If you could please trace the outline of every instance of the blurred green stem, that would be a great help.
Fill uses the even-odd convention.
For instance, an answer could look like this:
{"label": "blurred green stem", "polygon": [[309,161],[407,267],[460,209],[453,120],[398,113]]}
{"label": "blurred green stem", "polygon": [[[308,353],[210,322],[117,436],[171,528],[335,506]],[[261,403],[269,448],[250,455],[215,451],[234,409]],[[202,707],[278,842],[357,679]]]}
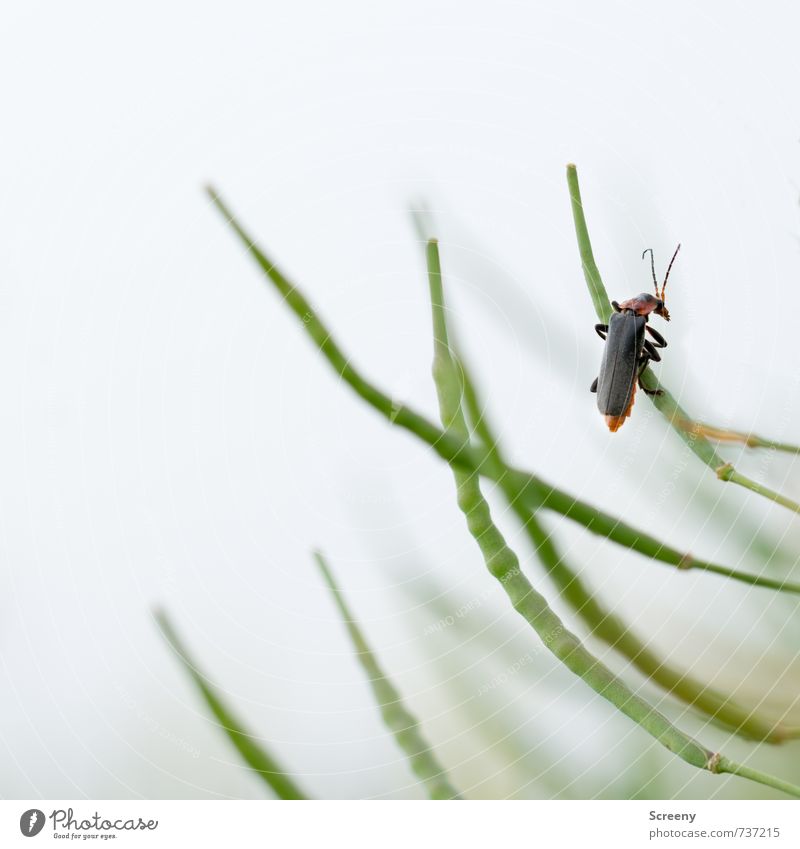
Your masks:
{"label": "blurred green stem", "polygon": [[[628,689],[626,685],[587,651],[576,636],[570,632],[524,575],[517,557],[493,522],[488,504],[481,493],[478,473],[464,470],[454,463],[450,463],[456,484],[458,505],[465,517],[469,531],[480,548],[488,571],[498,580],[514,607],[540,637],[544,645],[576,675],[641,726],[668,748],[696,767],[706,768],[714,756],[710,751],[671,725],[668,720]],[[441,277],[437,244],[430,241],[427,250],[434,333],[434,357],[432,370],[439,400],[441,419],[446,431],[466,440],[469,434],[460,404],[461,386],[457,368],[448,348]]]}
{"label": "blurred green stem", "polygon": [[426,788],[431,799],[457,799],[461,798],[450,782],[445,770],[438,762],[431,747],[423,736],[417,719],[406,708],[400,694],[383,671],[346,602],[323,555],[315,551],[314,557],[338,608],[357,654],[357,658],[365,671],[385,724],[406,756],[413,771]]}
{"label": "blurred green stem", "polygon": [[[576,636],[570,632],[524,575],[517,557],[492,519],[490,508],[481,491],[479,473],[464,470],[455,463],[450,463],[457,490],[457,500],[471,534],[480,548],[488,571],[498,580],[514,607],[540,637],[544,645],[571,671],[670,750],[695,767],[718,772],[723,759],[681,731],[636,694],[587,650]],[[463,386],[459,369],[448,345],[442,278],[437,242],[431,239],[427,247],[428,274],[432,309],[434,341],[433,375],[440,406],[440,416],[446,432],[456,434],[459,439],[469,440],[469,433],[461,403]],[[770,776],[758,773],[744,776],[800,797],[800,787],[794,787]],[[530,515],[527,523],[544,536],[534,516]],[[740,768],[726,761],[733,771]]]}
{"label": "blurred green stem", "polygon": [[278,761],[257,739],[231,711],[226,705],[207,677],[199,668],[183,644],[165,612],[158,609],[154,615],[162,633],[184,666],[220,726],[242,758],[254,772],[275,794],[278,798],[286,800],[302,800],[307,798],[286,770]]}
{"label": "blurred green stem", "polygon": [[[593,635],[609,645],[630,661],[641,673],[678,698],[695,707],[714,720],[745,737],[775,743],[800,735],[800,730],[765,719],[735,703],[731,698],[695,680],[685,672],[671,667],[636,636],[621,619],[603,607],[584,584],[577,572],[559,552],[551,536],[517,497],[515,487],[507,485],[507,479],[501,479],[498,484],[529,538],[532,547],[564,599],[585,623]],[[488,420],[470,372],[463,358],[459,356],[465,408],[475,432],[499,464],[505,465],[495,433]]]}
{"label": "blurred green stem", "polygon": [[[662,715],[634,693],[586,650],[577,638],[568,631],[540,594],[536,592],[521,571],[517,557],[508,547],[492,520],[490,512],[480,490],[479,477],[484,462],[492,463],[491,451],[477,451],[469,445],[469,437],[459,400],[457,409],[443,408],[444,432],[423,417],[395,402],[360,375],[351,365],[301,293],[276,269],[234,218],[216,193],[209,189],[212,201],[243,242],[250,253],[299,319],[322,353],[337,372],[359,395],[392,422],[407,429],[429,444],[447,461],[456,477],[460,505],[472,534],[481,549],[488,569],[500,582],[514,607],[538,633],[545,646],[572,671],[644,728],[669,749],[691,764],[712,771],[719,766],[721,759],[676,728]],[[430,277],[434,307],[438,303],[441,316],[433,319],[437,337],[434,373],[436,380],[450,379],[455,370],[441,354],[446,347],[446,329],[441,297],[437,297],[436,283],[441,290],[441,274],[438,264],[438,247],[433,243],[428,246],[429,260],[436,258]],[[530,475],[506,468],[494,468],[496,479],[516,475],[521,493],[533,497],[534,505],[541,506],[545,493],[540,482]],[[800,797],[800,789],[759,773],[748,777]],[[440,406],[452,403],[452,397],[461,391],[454,386],[442,386]],[[728,772],[740,767],[725,761]]]}

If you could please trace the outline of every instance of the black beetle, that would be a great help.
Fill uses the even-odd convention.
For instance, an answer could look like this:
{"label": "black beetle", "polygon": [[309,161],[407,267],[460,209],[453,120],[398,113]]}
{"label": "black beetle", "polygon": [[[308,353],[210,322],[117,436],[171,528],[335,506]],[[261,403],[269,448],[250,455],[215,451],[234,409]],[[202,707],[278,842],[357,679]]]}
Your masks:
{"label": "black beetle", "polygon": [[[614,311],[608,324],[597,324],[594,329],[606,343],[599,375],[591,385],[590,391],[597,394],[597,405],[611,432],[617,431],[631,414],[637,382],[647,394],[660,394],[661,390],[648,390],[641,382],[641,374],[650,361],[657,362],[662,360],[657,350],[668,345],[661,335],[648,325],[648,314],[654,313],[669,321],[670,317],[665,305],[665,289],[671,268],[680,248],[679,243],[670,261],[660,293],[655,273],[653,253],[652,249],[644,250],[642,257],[649,251],[651,255],[651,268],[656,295],[643,293],[620,304],[612,300]],[[645,338],[645,329],[652,335],[653,342]]]}

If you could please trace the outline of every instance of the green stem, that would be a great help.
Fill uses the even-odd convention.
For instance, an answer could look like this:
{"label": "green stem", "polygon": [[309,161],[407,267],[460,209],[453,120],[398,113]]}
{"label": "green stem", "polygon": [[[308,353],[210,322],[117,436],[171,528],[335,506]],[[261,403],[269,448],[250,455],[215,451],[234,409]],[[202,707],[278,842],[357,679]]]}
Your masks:
{"label": "green stem", "polygon": [[779,790],[789,795],[797,796],[800,791],[798,787],[777,777],[731,761],[724,757],[720,756],[714,766],[714,771],[718,773],[724,773],[736,775]]}
{"label": "green stem", "polygon": [[[800,504],[765,487],[736,472],[731,464],[724,461],[701,431],[694,429],[687,429],[681,424],[693,420],[647,367],[642,375],[642,383],[649,391],[660,390],[660,395],[648,395],[651,401],[672,426],[694,454],[722,480],[732,482],[763,496],[796,513],[800,513]],[[570,163],[567,167],[567,180],[579,252],[585,279],[597,315],[602,322],[607,322],[613,309],[594,258],[579,187],[577,167]]]}
{"label": "green stem", "polygon": [[[638,552],[654,560],[685,570],[694,569],[718,574],[743,583],[764,588],[800,594],[800,583],[745,573],[732,568],[696,557],[680,550],[561,490],[537,479],[537,483],[541,486],[541,505],[582,525],[592,532]],[[519,478],[513,479],[518,470],[506,466],[512,479],[515,491],[529,504],[534,500],[526,495]],[[495,474],[489,472],[488,476],[497,479]]]}
{"label": "green stem", "polygon": [[[494,523],[489,506],[481,491],[478,473],[465,471],[455,463],[450,465],[456,483],[458,504],[465,517],[468,528],[483,556],[487,569],[499,582],[516,610],[538,634],[545,646],[572,672],[671,751],[693,766],[709,770],[719,765],[721,759],[672,724],[660,713],[629,689],[626,684],[589,652],[575,635],[569,632],[542,595],[537,592],[522,572],[518,558]],[[438,248],[436,241],[430,241],[427,252],[434,335],[433,375],[439,400],[441,420],[446,430],[456,432],[461,438],[468,439],[469,434],[461,402],[464,389],[463,374],[449,350]],[[544,536],[532,514],[527,522]],[[800,797],[800,788],[780,788]]]}
{"label": "green stem", "polygon": [[[405,405],[397,404],[354,369],[333,340],[331,334],[298,290],[278,271],[236,221],[217,195],[210,191],[212,199],[266,275],[279,291],[327,360],[355,392],[392,423],[413,433],[433,448],[465,482],[462,500],[468,523],[482,550],[489,570],[497,576],[513,604],[539,634],[547,648],[605,698],[617,705],[622,712],[636,720],[668,748],[695,766],[706,768],[720,760],[673,726],[659,713],[629,690],[626,685],[591,655],[566,628],[520,571],[519,563],[492,522],[490,513],[478,486],[478,472],[485,472],[497,480],[508,477],[515,481],[520,498],[524,497],[529,508],[541,506],[544,501],[559,496],[568,502],[565,514],[598,533],[607,531],[610,539],[620,525],[630,534],[623,543],[636,548],[642,538],[652,539],[551,487],[534,476],[516,469],[494,466],[490,451],[469,446],[466,428],[455,436],[452,425],[443,431]],[[499,557],[495,557],[490,544],[493,540],[500,543]],[[469,498],[477,492],[476,510],[470,509]],[[615,526],[600,530],[604,518]],[[439,351],[446,338],[439,329]],[[441,287],[441,272],[434,268],[433,281],[438,277]],[[436,248],[429,245],[428,254]]]}
{"label": "green stem", "polygon": [[634,667],[668,692],[744,737],[778,743],[799,735],[800,730],[761,718],[754,711],[743,708],[729,697],[705,685],[685,672],[669,665],[635,635],[619,617],[607,610],[597,601],[572,568],[555,547],[552,537],[533,517],[512,503],[512,508],[523,525],[532,545],[563,597],[587,625],[595,637],[603,641],[629,660]]}
{"label": "green stem", "polygon": [[366,673],[375,698],[379,705],[384,722],[405,754],[413,771],[424,785],[431,799],[457,799],[461,798],[450,782],[444,769],[438,762],[431,747],[422,734],[418,721],[405,707],[400,694],[383,671],[346,602],[322,554],[315,551],[314,557],[338,608],[357,653],[358,660]]}
{"label": "green stem", "polygon": [[392,398],[364,376],[343,351],[312,305],[295,285],[289,281],[243,228],[216,192],[209,189],[211,199],[269,280],[275,287],[331,367],[354,392],[391,423],[410,432],[427,444],[444,460],[455,463],[467,470],[480,469],[482,474],[495,480],[507,476],[514,485],[520,498],[532,509],[544,506],[585,527],[592,532],[661,562],[684,569],[691,568],[714,572],[751,585],[800,594],[800,584],[747,574],[700,559],[674,548],[548,483],[536,475],[516,468],[500,466],[488,456],[485,448],[471,445],[452,434],[444,431],[424,416]]}
{"label": "green stem", "polygon": [[467,468],[474,467],[480,459],[469,446],[443,434],[441,430],[427,418],[395,400],[372,383],[353,366],[311,304],[302,293],[278,268],[264,253],[244,229],[216,192],[209,187],[208,193],[213,203],[243,243],[250,254],[299,320],[303,328],[335,371],[361,398],[392,423],[409,431],[425,441],[443,459],[465,465]]}
{"label": "green stem", "polygon": [[567,164],[567,178],[574,223],[583,272],[596,312],[602,322],[607,323],[613,311],[594,257],[584,213],[577,175],[577,170],[575,164]]}
{"label": "green stem", "polygon": [[[559,553],[551,537],[518,498],[514,487],[507,478],[499,480],[499,486],[528,536],[532,547],[564,599],[583,620],[594,636],[605,642],[629,660],[639,671],[666,690],[742,736],[777,743],[800,734],[800,730],[766,720],[736,704],[731,698],[704,685],[687,674],[668,665],[641,641],[622,620],[602,606],[583,583],[577,573]],[[497,463],[505,466],[495,433],[486,415],[470,373],[463,359],[459,358],[465,407],[475,431]]]}
{"label": "green stem", "polygon": [[717,476],[723,480],[733,482],[762,496],[796,513],[800,513],[800,504],[749,478],[741,474],[730,464],[727,464],[716,470]]}
{"label": "green stem", "polygon": [[[701,489],[695,489],[689,484],[682,481],[682,486],[690,488],[693,498],[705,501],[713,501],[713,518],[717,525],[725,528],[730,537],[740,540],[745,551],[751,554],[767,568],[770,564],[792,566],[797,562],[798,556],[787,544],[741,513],[726,501],[719,501],[715,484],[706,478]],[[740,434],[700,423],[675,419],[675,423],[685,430],[699,428],[703,436],[714,441],[744,441],[752,447],[760,447],[789,452],[800,451],[797,446],[774,442],[751,434]],[[427,207],[423,205],[410,211],[415,232],[422,244],[426,242],[425,234],[436,229],[431,226],[433,219]],[[505,289],[504,297],[517,295],[502,276],[490,275],[486,283],[499,292],[498,287]],[[774,581],[771,587],[776,589],[782,587],[782,582]],[[525,303],[515,301],[513,308],[522,308]],[[579,225],[585,225],[583,218],[578,216]],[[595,265],[590,277],[598,273]],[[593,264],[594,260],[589,252],[588,260]],[[517,320],[523,320],[519,314]],[[527,339],[532,340],[529,333]]]}
{"label": "green stem", "polygon": [[302,800],[308,798],[273,755],[266,749],[225,704],[205,675],[199,668],[183,644],[165,612],[158,610],[154,615],[162,633],[194,682],[206,703],[222,729],[247,765],[268,785],[278,798],[286,800]]}

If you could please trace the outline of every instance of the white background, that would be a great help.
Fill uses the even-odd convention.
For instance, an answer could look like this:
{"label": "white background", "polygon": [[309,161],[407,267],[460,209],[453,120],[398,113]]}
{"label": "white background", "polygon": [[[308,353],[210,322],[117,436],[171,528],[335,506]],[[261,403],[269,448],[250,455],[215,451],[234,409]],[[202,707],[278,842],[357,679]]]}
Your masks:
{"label": "white background", "polygon": [[[502,721],[526,756],[512,767],[484,740],[464,704],[535,645],[492,588],[455,507],[450,474],[428,451],[357,402],[326,368],[208,203],[201,187],[210,180],[309,296],[363,369],[398,396],[434,415],[425,278],[408,206],[424,199],[434,211],[454,321],[513,459],[692,552],[752,570],[765,568],[733,538],[740,509],[795,546],[799,535],[790,515],[716,482],[678,443],[642,397],[620,433],[607,433],[588,390],[602,354],[575,247],[563,166],[577,162],[596,254],[612,298],[650,288],[642,250],[652,246],[661,271],[678,241],[684,243],[667,294],[673,322],[658,326],[670,340],[658,373],[697,417],[787,440],[800,440],[795,327],[800,279],[800,120],[795,3],[466,3],[408,0],[402,3],[7,3],[0,29],[0,170],[0,687],[1,795],[8,797],[256,797],[262,794],[206,714],[150,618],[154,605],[165,605],[212,678],[315,796],[416,797],[421,792],[383,725],[308,552],[323,547],[371,640],[465,793],[474,796],[627,795],[639,789],[639,768],[653,778],[650,794],[713,796],[758,793],[741,781],[694,774],[541,654],[504,688]],[[560,543],[597,593],[675,662],[777,715],[791,708],[797,693],[796,605],[774,595],[654,565],[553,519]],[[470,647],[468,679],[455,640],[430,636],[435,588],[448,587],[445,612],[475,598],[494,630]],[[730,740],[679,705],[665,700],[661,708],[711,747],[789,776],[792,748],[775,753]],[[744,471],[797,498],[800,487],[791,459],[726,452]],[[498,515],[538,586],[555,595],[498,504]],[[722,524],[705,521],[718,498],[728,512]]]}

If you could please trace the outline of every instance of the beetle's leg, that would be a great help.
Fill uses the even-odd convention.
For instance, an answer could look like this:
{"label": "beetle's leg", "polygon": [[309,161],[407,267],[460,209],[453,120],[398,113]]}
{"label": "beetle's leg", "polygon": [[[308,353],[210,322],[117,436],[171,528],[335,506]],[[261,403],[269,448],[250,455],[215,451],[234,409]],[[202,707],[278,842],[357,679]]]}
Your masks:
{"label": "beetle's leg", "polygon": [[660,389],[652,390],[645,387],[642,381],[641,376],[648,363],[650,358],[648,354],[644,353],[640,362],[638,377],[638,384],[642,391],[649,396],[658,396],[663,394],[663,390]]}
{"label": "beetle's leg", "polygon": [[608,331],[608,324],[596,324],[594,329],[603,340],[606,340],[606,335]]}
{"label": "beetle's leg", "polygon": [[655,330],[649,325],[646,325],[646,329],[652,336],[654,340],[652,344],[656,347],[661,348],[667,347],[667,343],[663,336]]}
{"label": "beetle's leg", "polygon": [[612,306],[616,312],[621,312],[621,308],[618,302],[612,299],[611,304]]}
{"label": "beetle's leg", "polygon": [[658,389],[654,390],[647,389],[643,384],[639,379],[639,385],[642,390],[646,394],[650,396],[658,396],[663,395],[663,390]]}
{"label": "beetle's leg", "polygon": [[645,340],[643,344],[643,352],[646,354],[647,358],[655,362],[660,362],[661,358],[654,345],[649,340]]}
{"label": "beetle's leg", "polygon": [[599,377],[593,381],[591,385],[590,390],[591,393],[595,393],[597,392]]}

